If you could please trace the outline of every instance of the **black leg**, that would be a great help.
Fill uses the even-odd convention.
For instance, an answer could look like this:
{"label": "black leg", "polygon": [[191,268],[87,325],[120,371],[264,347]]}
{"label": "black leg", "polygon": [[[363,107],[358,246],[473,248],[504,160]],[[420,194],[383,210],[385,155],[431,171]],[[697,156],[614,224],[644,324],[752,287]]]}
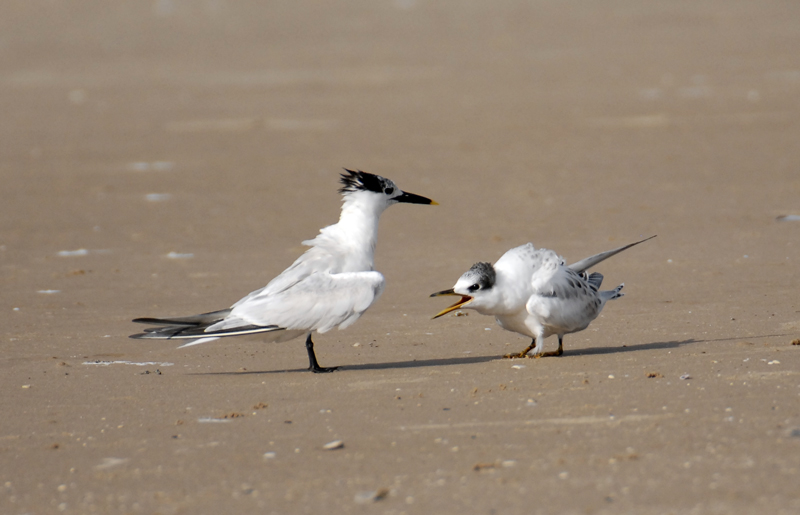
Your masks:
{"label": "black leg", "polygon": [[504,355],[504,358],[512,359],[519,358],[523,358],[527,357],[528,352],[534,348],[536,344],[536,340],[537,339],[533,338],[531,343],[526,349],[519,353],[510,354]]}
{"label": "black leg", "polygon": [[308,369],[315,373],[322,373],[331,372],[335,371],[338,367],[321,367],[318,363],[315,354],[313,346],[313,342],[311,338],[311,333],[309,333],[306,342],[306,347],[308,354],[310,365]]}

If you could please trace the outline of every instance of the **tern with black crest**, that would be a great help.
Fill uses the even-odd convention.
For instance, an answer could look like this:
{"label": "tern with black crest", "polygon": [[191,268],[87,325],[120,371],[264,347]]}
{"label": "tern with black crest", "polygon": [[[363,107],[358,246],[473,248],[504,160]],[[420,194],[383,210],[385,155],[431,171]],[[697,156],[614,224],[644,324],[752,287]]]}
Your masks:
{"label": "tern with black crest", "polygon": [[[437,318],[457,309],[473,309],[482,314],[494,316],[501,328],[533,338],[531,344],[519,353],[505,356],[510,358],[525,357],[533,349],[533,356],[560,356],[563,352],[563,335],[585,330],[600,313],[607,301],[621,297],[624,283],[612,290],[600,291],[604,275],[597,273],[586,274],[588,269],[625,250],[655,237],[651,236],[643,240],[592,256],[570,265],[552,250],[535,248],[531,243],[508,250],[494,265],[484,262],[477,263],[461,276],[453,288],[435,293],[431,297],[447,295],[461,296],[460,300],[435,316]],[[553,334],[558,335],[558,350],[543,353],[544,339]]]}
{"label": "tern with black crest", "polygon": [[341,177],[343,204],[338,223],[321,229],[319,235],[302,243],[310,248],[288,268],[262,288],[252,292],[227,309],[187,317],[139,318],[132,321],[155,326],[130,338],[191,340],[180,347],[208,342],[219,338],[258,334],[266,342],[281,342],[305,335],[310,370],[317,373],[334,371],[336,367],[322,368],[317,361],[311,336],[313,332],[324,333],[336,327],[343,329],[354,323],[381,295],[385,284],[384,275],[374,270],[374,258],[380,214],[390,206],[399,203],[437,205],[433,200],[400,190],[390,179],[360,171],[345,170]]}

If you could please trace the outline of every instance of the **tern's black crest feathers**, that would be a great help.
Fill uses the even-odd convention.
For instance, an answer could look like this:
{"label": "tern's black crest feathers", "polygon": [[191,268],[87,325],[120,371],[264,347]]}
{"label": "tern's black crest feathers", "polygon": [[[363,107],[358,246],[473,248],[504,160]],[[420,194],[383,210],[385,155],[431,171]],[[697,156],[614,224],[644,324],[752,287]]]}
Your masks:
{"label": "tern's black crest feathers", "polygon": [[387,188],[393,187],[392,182],[381,176],[361,171],[356,171],[345,169],[348,174],[341,174],[340,182],[344,185],[338,191],[343,194],[348,192],[365,191],[369,191],[377,193],[385,193]]}

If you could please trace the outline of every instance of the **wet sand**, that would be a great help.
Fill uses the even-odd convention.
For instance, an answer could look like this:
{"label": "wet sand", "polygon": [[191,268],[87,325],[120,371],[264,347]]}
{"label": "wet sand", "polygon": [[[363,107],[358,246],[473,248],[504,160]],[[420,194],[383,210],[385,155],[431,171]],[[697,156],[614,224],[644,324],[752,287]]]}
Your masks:
{"label": "wet sand", "polygon": [[[412,0],[337,3],[295,2],[249,7],[225,0],[88,3],[6,2],[0,22],[0,174],[0,261],[2,352],[0,359],[0,513],[45,513],[566,513],[800,513],[800,345],[798,250],[800,222],[776,218],[800,213],[800,33],[796,28],[800,7],[784,2],[437,3]],[[137,316],[184,315],[224,308],[277,275],[304,250],[300,244],[338,217],[340,167],[364,169],[391,178],[408,191],[435,198],[441,206],[396,206],[383,215],[375,265],[388,281],[383,297],[351,328],[315,337],[322,366],[342,366],[335,374],[309,374],[302,339],[273,346],[237,339],[178,350],[172,343],[129,340]],[[450,286],[475,261],[494,261],[510,247],[530,241],[574,261],[654,233],[659,237],[599,265],[608,287],[625,282],[625,297],[609,304],[587,331],[566,337],[563,357],[510,361],[499,357],[529,343],[476,313],[430,320],[448,301],[427,296]],[[326,451],[322,446],[338,439],[344,447]]]}

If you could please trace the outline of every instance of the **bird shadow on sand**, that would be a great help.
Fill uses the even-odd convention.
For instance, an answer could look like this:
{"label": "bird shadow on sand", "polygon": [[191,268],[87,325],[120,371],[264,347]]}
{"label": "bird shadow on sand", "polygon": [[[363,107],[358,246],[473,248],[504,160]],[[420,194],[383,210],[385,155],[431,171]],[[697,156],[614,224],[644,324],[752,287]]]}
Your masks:
{"label": "bird shadow on sand", "polygon": [[788,336],[785,334],[770,334],[766,335],[739,337],[720,338],[712,339],[690,339],[678,341],[656,342],[628,345],[623,345],[619,347],[598,347],[570,350],[565,350],[563,355],[598,355],[647,350],[668,349],[677,348],[686,345],[715,342],[734,341],[744,341],[752,339],[756,339]]}
{"label": "bird shadow on sand", "polygon": [[[342,365],[338,367],[337,371],[361,370],[379,370],[413,368],[430,367],[437,367],[453,365],[464,365],[488,362],[502,358],[502,356],[492,355],[494,356],[478,356],[451,358],[425,359],[377,363],[371,363],[348,365]],[[289,373],[299,372],[308,373],[308,369],[304,368],[300,369],[267,370],[255,371],[215,372],[197,373],[193,373],[189,375],[235,375]]]}
{"label": "bird shadow on sand", "polygon": [[705,340],[688,339],[679,341],[656,342],[628,345],[624,345],[617,347],[594,347],[570,350],[564,350],[563,356],[596,355],[613,354],[618,353],[651,350],[655,350],[674,349],[686,345],[699,343]]}
{"label": "bird shadow on sand", "polygon": [[[712,342],[735,341],[786,336],[785,334],[772,334],[768,335],[711,339],[692,339],[645,343],[612,347],[594,347],[570,350],[566,349],[561,357],[577,356],[602,355],[640,351],[673,349],[688,345]],[[441,358],[347,365],[338,366],[338,371],[361,370],[376,370],[407,369],[484,363],[503,359],[503,355],[490,355],[486,356],[474,356],[451,358]],[[268,370],[252,371],[248,370],[225,372],[210,372],[193,373],[189,375],[250,375],[309,372],[307,368]],[[549,357],[541,359],[553,359]]]}
{"label": "bird shadow on sand", "polygon": [[372,363],[353,365],[347,365],[340,368],[347,370],[371,370],[394,369],[407,368],[430,367],[454,365],[462,365],[488,362],[503,358],[497,354],[492,356],[478,356],[470,357],[448,358],[428,359],[404,361],[379,363]]}

